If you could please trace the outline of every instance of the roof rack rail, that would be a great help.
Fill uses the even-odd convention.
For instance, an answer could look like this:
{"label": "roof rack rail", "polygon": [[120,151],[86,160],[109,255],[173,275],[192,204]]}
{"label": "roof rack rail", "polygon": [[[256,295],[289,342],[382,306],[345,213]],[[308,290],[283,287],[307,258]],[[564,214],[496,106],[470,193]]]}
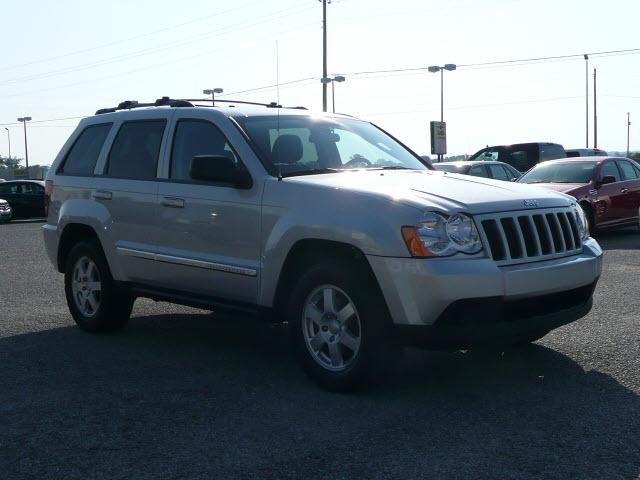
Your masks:
{"label": "roof rack rail", "polygon": [[[136,108],[159,106],[182,107],[192,107],[197,106],[192,102],[199,102],[208,103],[213,101],[207,98],[191,99],[172,99],[169,97],[165,96],[151,103],[140,103],[135,100],[126,100],[118,104],[118,107],[103,108],[96,111],[96,115],[111,113],[121,110],[128,110]],[[215,102],[229,104],[237,104],[263,106],[269,108],[286,108],[302,110],[307,110],[305,106],[284,107],[276,102],[265,103],[237,100],[219,99],[215,99]]]}
{"label": "roof rack rail", "polygon": [[115,112],[119,110],[131,110],[129,109],[157,106],[184,107],[195,107],[192,103],[186,100],[174,99],[164,96],[151,103],[140,103],[135,100],[126,100],[120,103],[117,107],[104,108],[96,111],[96,115]]}
{"label": "roof rack rail", "polygon": [[[249,105],[264,106],[268,108],[282,108],[303,110],[307,110],[307,107],[301,106],[285,107],[275,102],[266,103],[246,101],[235,100],[225,99],[215,99],[215,102],[219,103],[236,104],[244,104]],[[186,101],[193,102],[202,102],[210,104],[212,101],[212,99],[205,98],[203,99],[185,99]]]}
{"label": "roof rack rail", "polygon": [[[215,99],[215,102],[219,103],[236,104],[244,104],[249,105],[264,106],[268,108],[283,108],[282,106],[275,102],[266,103],[246,101],[235,100],[221,99]],[[211,104],[212,100],[211,98],[206,98],[202,99],[184,99],[185,101],[190,102],[202,102]]]}

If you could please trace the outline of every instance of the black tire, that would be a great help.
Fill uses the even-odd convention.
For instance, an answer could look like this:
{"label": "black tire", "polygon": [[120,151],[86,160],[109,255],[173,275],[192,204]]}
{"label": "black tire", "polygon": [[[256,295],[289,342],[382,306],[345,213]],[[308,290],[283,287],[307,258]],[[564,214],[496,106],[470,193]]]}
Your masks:
{"label": "black tire", "polygon": [[593,211],[590,205],[586,203],[581,203],[580,206],[582,207],[586,217],[589,231],[590,236],[591,235],[595,232],[595,228]]}
{"label": "black tire", "polygon": [[[346,262],[342,264],[334,260],[320,264],[311,265],[296,281],[290,296],[285,315],[288,321],[292,346],[303,369],[316,383],[327,390],[341,392],[355,391],[382,380],[397,362],[400,349],[391,334],[391,324],[387,308],[378,287],[371,275]],[[323,285],[334,285],[347,294],[354,305],[360,322],[360,346],[357,355],[353,355],[351,362],[343,371],[333,371],[321,365],[316,359],[307,345],[303,316],[306,303],[312,293]]]}
{"label": "black tire", "polygon": [[[120,287],[114,282],[102,249],[96,241],[81,241],[73,246],[67,258],[65,269],[65,291],[68,307],[77,325],[83,330],[94,333],[101,333],[112,332],[124,326],[129,319],[135,298],[128,292]],[[98,273],[101,286],[98,305],[93,314],[87,315],[80,310],[74,297],[73,286],[73,277],[76,264],[83,258],[88,258],[94,263]]]}

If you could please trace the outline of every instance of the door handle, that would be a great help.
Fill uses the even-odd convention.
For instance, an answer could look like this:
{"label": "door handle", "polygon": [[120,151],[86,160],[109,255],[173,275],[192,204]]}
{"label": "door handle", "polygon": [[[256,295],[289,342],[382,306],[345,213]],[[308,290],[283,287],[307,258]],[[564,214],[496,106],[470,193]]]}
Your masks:
{"label": "door handle", "polygon": [[97,191],[93,191],[91,195],[93,199],[98,200],[111,200],[112,198],[112,192],[108,191],[100,190],[95,190]]}
{"label": "door handle", "polygon": [[621,191],[621,193],[626,193],[628,192],[628,188],[622,188]]}
{"label": "door handle", "polygon": [[184,208],[185,204],[185,203],[184,199],[173,197],[163,197],[160,203],[164,206],[166,207],[173,208]]}

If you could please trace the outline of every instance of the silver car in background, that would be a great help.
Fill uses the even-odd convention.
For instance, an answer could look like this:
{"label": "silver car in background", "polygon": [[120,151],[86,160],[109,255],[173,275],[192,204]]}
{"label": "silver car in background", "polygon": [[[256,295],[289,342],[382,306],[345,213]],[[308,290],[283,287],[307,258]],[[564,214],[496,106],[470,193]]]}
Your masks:
{"label": "silver car in background", "polygon": [[13,216],[11,207],[9,203],[5,200],[4,199],[0,199],[0,222],[7,222],[11,220]]}

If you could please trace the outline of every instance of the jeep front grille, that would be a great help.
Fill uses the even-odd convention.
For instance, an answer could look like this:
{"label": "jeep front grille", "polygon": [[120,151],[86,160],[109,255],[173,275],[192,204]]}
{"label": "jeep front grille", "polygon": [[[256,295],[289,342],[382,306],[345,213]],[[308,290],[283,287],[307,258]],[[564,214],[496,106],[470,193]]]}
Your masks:
{"label": "jeep front grille", "polygon": [[578,229],[575,213],[569,208],[554,208],[480,215],[474,217],[481,233],[483,244],[487,247],[492,258],[500,265],[512,264],[551,259],[578,254],[582,251],[582,243]]}

